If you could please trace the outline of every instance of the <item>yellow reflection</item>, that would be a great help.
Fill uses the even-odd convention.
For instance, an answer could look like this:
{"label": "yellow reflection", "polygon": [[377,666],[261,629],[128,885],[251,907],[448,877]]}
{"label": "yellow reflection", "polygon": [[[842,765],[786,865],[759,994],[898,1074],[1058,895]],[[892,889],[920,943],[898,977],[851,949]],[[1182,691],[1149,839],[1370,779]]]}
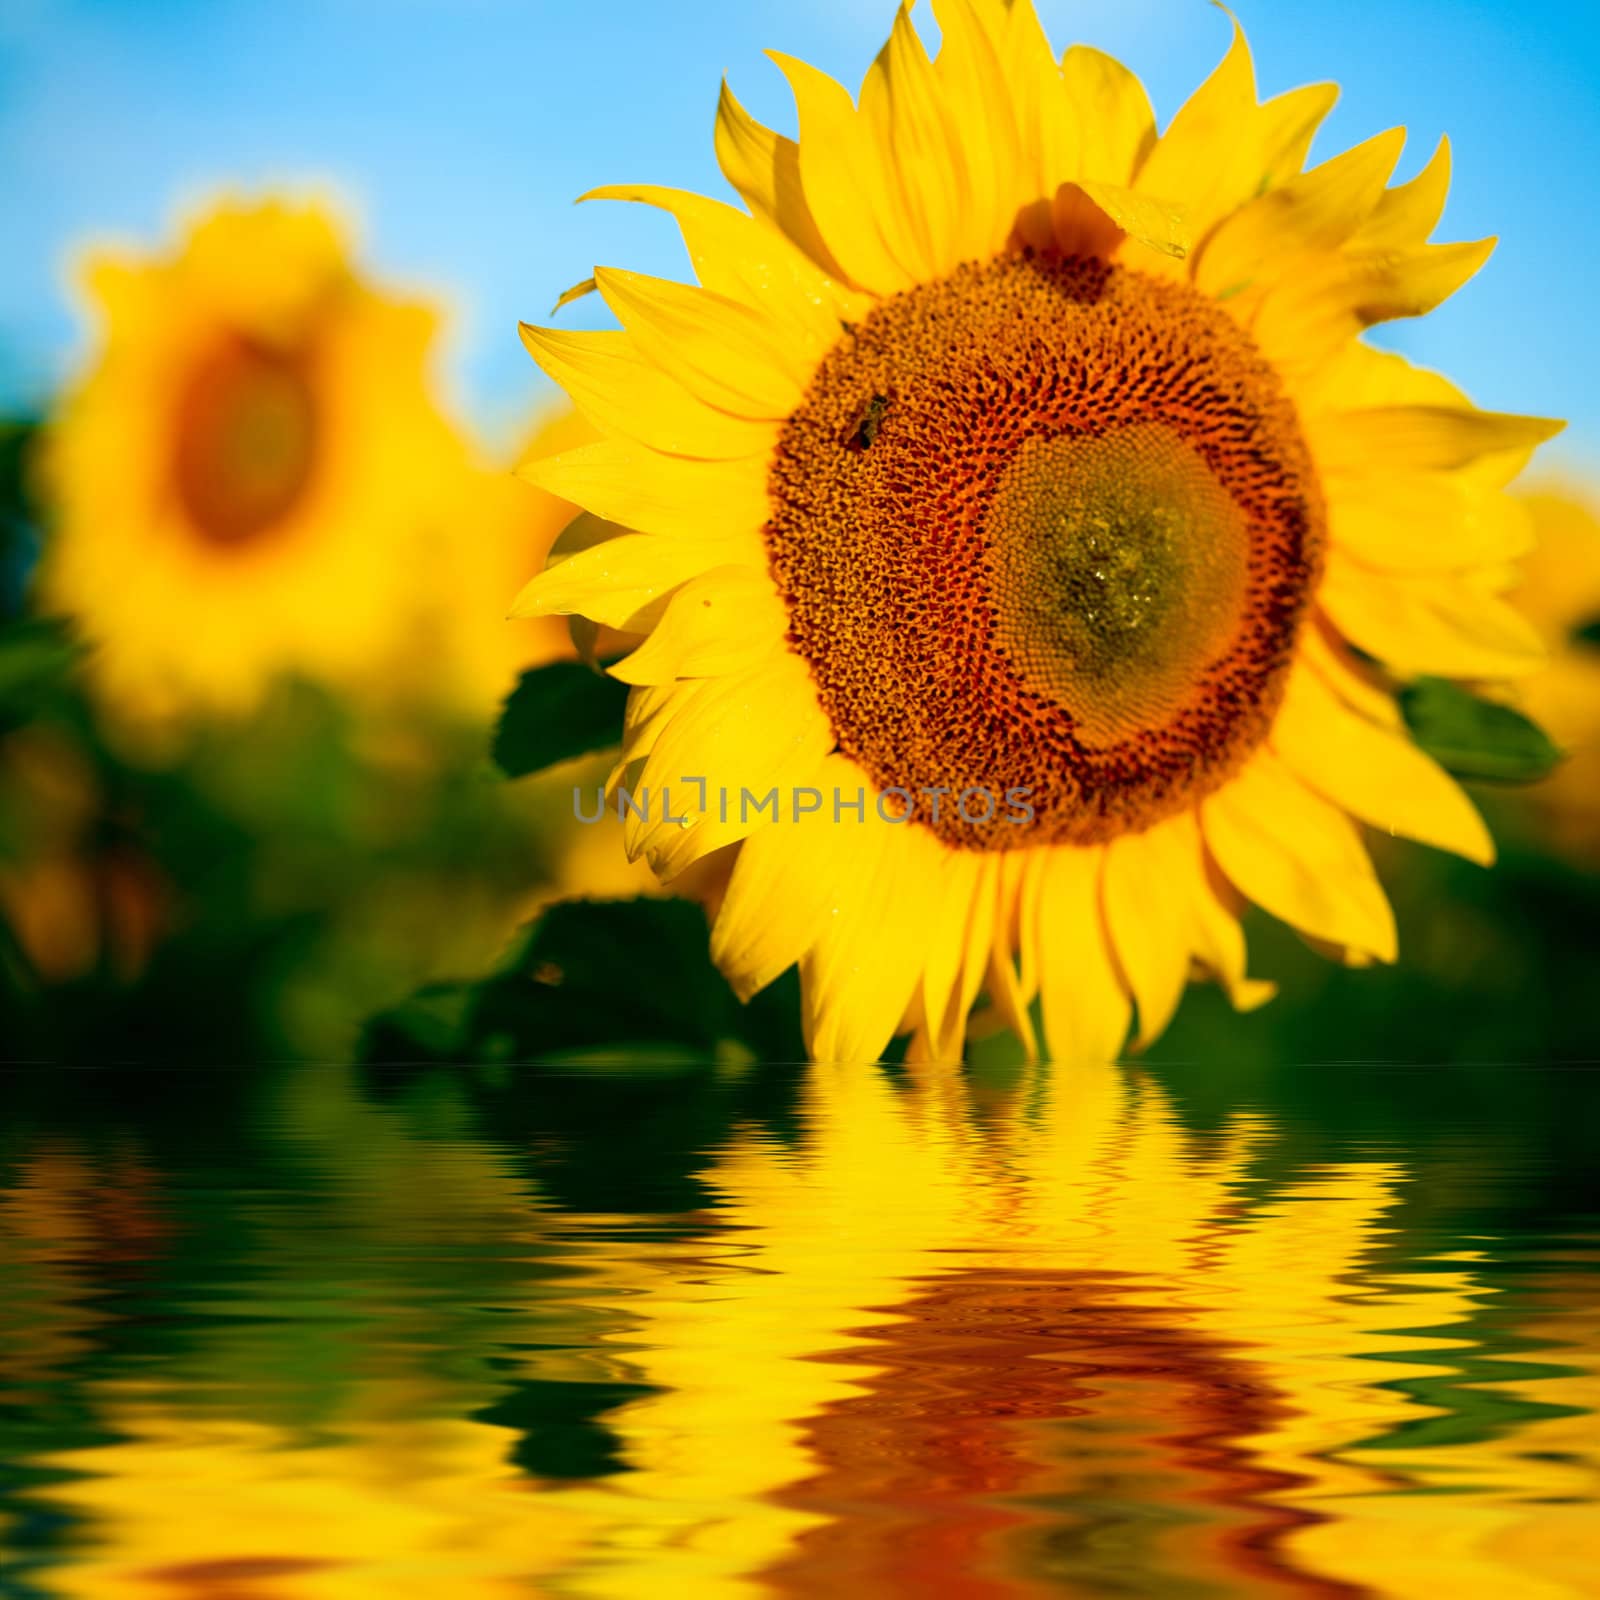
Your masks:
{"label": "yellow reflection", "polygon": [[1369,1493],[1322,1501],[1317,1508],[1329,1519],[1296,1534],[1296,1554],[1313,1570],[1390,1596],[1451,1596],[1453,1600],[1561,1600],[1594,1594],[1600,1551],[1595,1505],[1600,1496],[1600,1439],[1595,1426],[1600,1403],[1600,1313],[1592,1283],[1570,1278],[1544,1286],[1547,1307],[1517,1321],[1516,1336],[1548,1370],[1535,1377],[1484,1378],[1474,1387],[1543,1411],[1510,1427],[1491,1427],[1468,1445],[1440,1443],[1350,1453],[1392,1484],[1437,1491],[1431,1494]]}
{"label": "yellow reflection", "polygon": [[1205,1578],[1232,1594],[1328,1592],[1326,1584],[1374,1582],[1387,1595],[1433,1594],[1462,1573],[1419,1556],[1384,1576],[1386,1510],[1464,1546],[1483,1593],[1558,1593],[1569,1557],[1505,1535],[1519,1510],[1499,1510],[1475,1537],[1472,1449],[1444,1451],[1452,1496],[1394,1496],[1419,1477],[1396,1477],[1394,1457],[1358,1446],[1436,1412],[1395,1385],[1446,1372],[1450,1348],[1468,1343],[1478,1292],[1470,1260],[1438,1262],[1409,1277],[1375,1268],[1404,1171],[1378,1160],[1324,1166],[1258,1199],[1247,1184],[1250,1159],[1271,1146],[1270,1128],[1246,1116],[1208,1140],[1183,1133],[1157,1087],[1114,1070],[1063,1078],[998,1105],[977,1106],[957,1078],[902,1091],[875,1074],[815,1069],[803,1148],[792,1152],[752,1133],[736,1139],[709,1170],[720,1228],[689,1252],[648,1264],[614,1253],[633,1326],[623,1335],[638,1375],[661,1391],[611,1416],[631,1470],[604,1488],[562,1495],[594,1515],[597,1533],[564,1589],[589,1595],[934,1592],[957,1571],[970,1594],[1027,1595],[1046,1571],[1056,1593],[1100,1594],[1137,1571],[1153,1591]]}
{"label": "yellow reflection", "polygon": [[[231,1358],[197,1362],[209,1399],[119,1378],[91,1396],[111,1442],[58,1454],[49,1501],[88,1520],[92,1555],[51,1575],[54,1592],[73,1597],[228,1595],[238,1600],[336,1600],[369,1594],[671,1596],[1152,1594],[1577,1597],[1596,1556],[1594,1414],[1600,1407],[1600,1362],[1563,1344],[1597,1331],[1571,1311],[1582,1290],[1557,1283],[1517,1330],[1534,1344],[1503,1383],[1493,1378],[1479,1258],[1386,1253],[1406,1172],[1396,1161],[1346,1160],[1270,1184],[1256,1176],[1276,1139],[1268,1121],[1247,1115],[1204,1137],[1183,1130],[1159,1086],[1120,1070],[1031,1079],[1000,1095],[948,1076],[911,1082],[822,1066],[806,1080],[802,1135],[791,1148],[754,1129],[738,1130],[701,1173],[715,1200],[658,1239],[631,1216],[560,1215],[538,1202],[491,1148],[444,1133],[442,1160],[389,1114],[297,1088],[282,1113],[329,1194],[318,1201],[340,1230],[321,1258],[300,1238],[276,1240],[273,1275],[238,1289],[246,1307],[387,1240],[407,1244],[416,1273],[461,1247],[499,1245],[503,1261],[559,1260],[557,1278],[407,1295],[402,1273],[361,1263],[365,1335],[378,1343],[314,1434],[286,1426],[225,1381],[246,1347],[224,1328],[211,1335]],[[538,1479],[514,1465],[515,1435],[485,1417],[500,1377],[444,1375],[419,1357],[456,1339],[460,1350],[516,1351],[524,1378],[626,1381],[640,1396],[604,1414],[621,1470],[590,1480]],[[1445,1391],[1494,1396],[1499,1421],[1448,1434]],[[366,1174],[390,1196],[374,1208],[361,1198]]]}
{"label": "yellow reflection", "polygon": [[61,1492],[71,1509],[92,1519],[102,1550],[52,1576],[52,1593],[102,1600],[272,1600],[284,1596],[339,1600],[346,1596],[505,1597],[528,1595],[528,1581],[571,1559],[583,1532],[582,1519],[542,1498],[506,1461],[504,1433],[488,1424],[453,1418],[392,1416],[346,1424],[336,1445],[306,1444],[283,1429],[237,1417],[183,1413],[165,1399],[129,1387],[104,1395],[120,1442],[74,1453],[60,1464],[89,1475]]}
{"label": "yellow reflection", "polygon": [[[41,1144],[0,1191],[0,1283],[9,1313],[0,1319],[0,1404],[36,1406],[73,1372],[89,1375],[77,1388],[102,1442],[30,1457],[47,1482],[38,1497],[82,1528],[70,1562],[49,1570],[47,1592],[73,1600],[350,1600],[370,1596],[507,1600],[579,1553],[588,1528],[583,1511],[550,1498],[513,1463],[507,1428],[477,1418],[505,1389],[481,1362],[512,1308],[529,1304],[524,1278],[541,1228],[542,1205],[502,1153],[465,1135],[460,1105],[437,1095],[421,1112],[376,1107],[361,1096],[350,1069],[292,1071],[263,1105],[291,1186],[216,1194],[250,1245],[161,1301],[178,1333],[145,1380],[97,1375],[96,1341],[111,1338],[115,1312],[101,1307],[107,1279],[129,1294],[191,1249],[195,1211],[180,1212],[147,1162],[130,1148],[96,1159],[68,1141]],[[512,1376],[592,1382],[612,1375],[583,1352],[523,1353],[511,1346],[500,1363]],[[594,1337],[604,1313],[575,1309],[561,1324],[567,1338]],[[11,1556],[19,1524],[0,1512],[0,1572]]]}

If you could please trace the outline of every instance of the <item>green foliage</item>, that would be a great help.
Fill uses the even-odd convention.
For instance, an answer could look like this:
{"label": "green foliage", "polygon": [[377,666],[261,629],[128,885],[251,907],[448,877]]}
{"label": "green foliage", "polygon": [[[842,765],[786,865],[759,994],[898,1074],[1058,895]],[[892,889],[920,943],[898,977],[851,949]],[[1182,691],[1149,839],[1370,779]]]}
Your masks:
{"label": "green foliage", "polygon": [[[69,639],[53,624],[32,620],[0,625],[0,853],[25,864],[36,857],[90,889],[98,926],[88,932],[87,966],[39,972],[0,907],[0,1035],[9,1058],[105,1066],[113,1062],[259,1064],[302,1055],[348,1059],[362,1021],[440,973],[483,970],[518,904],[550,871],[552,848],[529,797],[492,777],[482,759],[484,728],[412,721],[387,731],[393,747],[367,737],[359,711],[309,684],[283,684],[249,723],[192,728],[182,749],[147,766],[107,740],[83,695]],[[25,723],[83,779],[82,815],[47,827],[56,803],[32,789],[6,735]],[[92,896],[129,879],[151,886],[153,945],[131,964],[121,959],[117,899],[102,904]]]}
{"label": "green foliage", "polygon": [[21,618],[0,623],[0,734],[30,721],[48,707],[60,707],[67,696],[71,674],[82,653],[82,647],[55,619]]}
{"label": "green foliage", "polygon": [[506,701],[490,749],[494,760],[507,777],[523,777],[570,759],[609,748],[619,743],[628,687],[578,662],[563,661],[526,671]]}
{"label": "green foliage", "polygon": [[1547,776],[1562,759],[1562,752],[1536,723],[1510,706],[1481,698],[1447,679],[1423,678],[1401,690],[1400,703],[1409,728],[1418,745],[1458,778],[1529,784]]}
{"label": "green foliage", "polygon": [[362,1055],[368,1062],[500,1062],[560,1059],[594,1064],[667,1065],[720,1060],[794,1061],[804,1056],[792,986],[783,983],[742,1007],[709,959],[706,919],[698,906],[685,901],[641,899],[618,902],[575,901],[554,905],[533,925],[502,969],[477,984],[432,986],[374,1020],[366,1032]]}
{"label": "green foliage", "polygon": [[40,516],[32,481],[34,456],[41,430],[39,424],[29,419],[0,419],[0,618],[14,615],[21,609],[23,589],[37,551]]}

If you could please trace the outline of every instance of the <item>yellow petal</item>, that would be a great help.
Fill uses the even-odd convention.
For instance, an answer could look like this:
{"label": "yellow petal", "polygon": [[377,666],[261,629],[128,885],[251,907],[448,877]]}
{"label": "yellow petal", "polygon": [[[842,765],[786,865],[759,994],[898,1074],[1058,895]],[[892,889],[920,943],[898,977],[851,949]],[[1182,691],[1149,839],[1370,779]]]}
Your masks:
{"label": "yellow petal", "polygon": [[634,688],[629,692],[624,715],[623,737],[618,764],[619,769],[639,762],[650,753],[659,734],[668,722],[716,680],[692,680]]}
{"label": "yellow petal", "polygon": [[1565,424],[1550,419],[1439,405],[1395,405],[1348,411],[1318,418],[1312,443],[1324,471],[1363,475],[1400,471],[1444,471],[1466,466],[1481,456],[1530,448],[1560,432]]}
{"label": "yellow petal", "polygon": [[1158,197],[1180,197],[1198,240],[1221,217],[1255,193],[1261,177],[1253,64],[1243,31],[1235,21],[1231,46],[1220,64],[1178,112],[1141,167],[1133,186],[1141,193]]}
{"label": "yellow petal", "polygon": [[819,359],[839,338],[841,321],[858,319],[871,304],[867,298],[833,280],[775,226],[756,219],[724,203],[685,191],[650,185],[614,185],[590,190],[581,200],[603,199],[646,204],[668,212],[677,221],[696,276],[703,287],[755,309],[800,344],[810,362]]}
{"label": "yellow petal", "polygon": [[922,1012],[922,998],[920,986],[914,986],[904,1015],[896,1031],[896,1036],[910,1035],[904,1056],[905,1065],[919,1066],[933,1061],[933,1048]]}
{"label": "yellow petal", "polygon": [[715,129],[715,152],[723,174],[756,216],[765,219],[785,236],[832,282],[845,285],[846,275],[825,242],[806,199],[800,173],[798,144],[755,121],[741,106],[724,79],[722,83]]}
{"label": "yellow petal", "polygon": [[675,678],[716,676],[753,666],[762,655],[781,647],[788,620],[768,574],[743,565],[718,568],[692,579],[673,594],[659,623],[639,648],[609,669],[612,676],[632,685],[662,684]]}
{"label": "yellow petal", "polygon": [[1494,860],[1494,844],[1483,821],[1461,788],[1402,732],[1378,726],[1346,708],[1316,674],[1300,665],[1291,674],[1285,699],[1271,733],[1271,746],[1295,773],[1325,797],[1375,827],[1449,851],[1486,866]]}
{"label": "yellow petal", "polygon": [[1012,109],[1010,91],[992,38],[972,0],[933,0],[933,10],[941,32],[941,47],[935,66],[952,123],[959,131],[968,179],[967,209],[960,219],[956,244],[957,260],[990,255],[1001,248],[1010,234],[1021,206],[1041,197],[1030,191]]}
{"label": "yellow petal", "polygon": [[[945,853],[931,834],[913,821],[891,826],[869,819],[862,827],[848,821],[834,829],[843,869],[837,876],[829,914],[818,941],[802,961],[803,1008],[809,1054],[815,1061],[860,1064],[880,1059],[906,1011],[922,969],[931,922],[942,893],[941,873]],[[839,762],[824,769],[839,772],[842,783],[851,764]]]}
{"label": "yellow petal", "polygon": [[775,788],[791,824],[794,787],[807,781],[834,743],[831,728],[817,703],[805,663],[787,651],[777,651],[749,670],[719,680],[660,729],[639,778],[648,794],[674,797],[670,813],[629,821],[636,838],[656,872],[667,881],[712,850],[737,841],[771,821],[771,808],[758,809],[759,802]]}
{"label": "yellow petal", "polygon": [[1016,852],[1022,858],[1017,888],[1016,938],[1020,988],[1030,1002],[1039,992],[1040,949],[1039,945],[1040,905],[1046,873],[1046,862],[1052,851],[1047,847]]}
{"label": "yellow petal", "polygon": [[896,230],[906,245],[895,252],[923,277],[943,276],[959,261],[957,238],[961,215],[968,202],[966,169],[957,132],[951,127],[934,69],[912,24],[909,7],[898,10],[890,36],[863,85],[860,111],[878,124],[880,142],[891,154],[886,170],[887,186],[899,220]]}
{"label": "yellow petal", "polygon": [[[741,999],[749,999],[794,964],[815,944],[832,912],[835,880],[844,863],[831,814],[825,809],[752,831],[741,846],[712,930],[710,953]],[[799,781],[806,787],[827,791],[822,765]]]}
{"label": "yellow petal", "polygon": [[1409,250],[1358,250],[1353,246],[1323,261],[1302,262],[1295,272],[1279,275],[1249,324],[1258,344],[1278,368],[1297,384],[1312,377],[1361,331],[1384,321],[1424,315],[1452,295],[1479,270],[1493,249],[1494,239],[1466,243],[1430,246]]}
{"label": "yellow petal", "polygon": [[1425,315],[1456,293],[1486,263],[1497,242],[1493,237],[1477,241],[1421,246],[1409,251],[1350,251],[1347,256],[1348,268],[1341,291],[1362,328],[1385,321]]}
{"label": "yellow petal", "polygon": [[1522,509],[1508,495],[1482,492],[1458,475],[1436,472],[1375,474],[1327,481],[1330,537],[1339,548],[1363,564],[1385,570],[1409,571],[1446,569],[1512,561],[1532,547],[1532,526]]}
{"label": "yellow petal", "polygon": [[828,247],[851,283],[881,295],[911,286],[917,276],[897,256],[881,225],[887,202],[881,157],[847,92],[832,79],[802,61],[775,52],[767,52],[788,80],[798,108],[800,133],[799,164],[806,201]]}
{"label": "yellow petal", "polygon": [[518,468],[519,476],[554,495],[636,532],[694,539],[745,538],[760,546],[760,531],[769,516],[767,488],[768,463],[763,456],[712,463],[659,453],[623,439],[605,439],[557,455],[533,459]]}
{"label": "yellow petal", "polygon": [[[1325,423],[1325,415],[1396,405],[1418,405],[1454,411],[1474,411],[1470,398],[1440,373],[1416,366],[1394,352],[1377,350],[1359,341],[1351,341],[1322,370],[1312,384],[1300,387],[1297,399],[1314,444]],[[1523,471],[1539,442],[1537,429],[1525,431],[1510,448],[1488,450],[1454,472],[1455,479],[1464,488],[1476,491],[1503,488]],[[1332,491],[1342,493],[1345,486],[1368,477],[1360,463],[1348,464],[1349,470],[1341,475],[1336,465],[1331,475],[1344,478]],[[1323,462],[1324,475],[1330,472],[1330,463]]]}
{"label": "yellow petal", "polygon": [[1404,145],[1404,131],[1394,128],[1255,198],[1219,225],[1196,266],[1195,283],[1204,293],[1218,295],[1238,293],[1241,288],[1259,288],[1263,280],[1301,266],[1301,252],[1331,252],[1349,238],[1378,202]]}
{"label": "yellow petal", "polygon": [[[610,627],[627,629],[641,611],[688,580],[713,569],[730,565],[727,542],[665,539],[655,535],[627,534],[603,541],[557,561],[524,587],[509,613],[514,619],[559,615],[581,615]],[[762,571],[759,548],[752,568]]]}
{"label": "yellow petal", "polygon": [[1258,120],[1263,161],[1262,187],[1272,188],[1299,173],[1318,129],[1338,99],[1338,86],[1330,82],[1304,86],[1276,96],[1260,105]]}
{"label": "yellow petal", "polygon": [[1118,1058],[1126,1039],[1131,1011],[1127,986],[1113,959],[1102,910],[1101,885],[1104,849],[1062,848],[1044,852],[1038,893],[1036,937],[1039,944],[1039,983],[1048,1058],[1059,1065],[1100,1065]]}
{"label": "yellow petal", "polygon": [[798,406],[815,366],[796,345],[788,345],[765,317],[738,302],[705,289],[617,269],[597,268],[595,277],[600,292],[642,354],[706,404],[741,417],[782,421]]}
{"label": "yellow petal", "polygon": [[999,50],[1006,80],[1010,87],[1014,119],[1019,133],[1021,158],[1029,174],[1027,188],[1038,197],[1052,196],[1061,183],[1075,176],[1125,184],[1126,176],[1112,178],[1109,174],[1079,172],[1077,121],[1061,72],[1031,0],[1018,0],[1003,10]]}
{"label": "yellow petal", "polygon": [[1128,239],[1168,257],[1181,260],[1188,250],[1188,234],[1183,213],[1180,207],[1107,184],[1086,181],[1062,184],[1055,194],[1053,221],[1055,240],[1062,253],[1110,257]]}
{"label": "yellow petal", "polygon": [[1228,879],[1249,899],[1293,927],[1335,943],[1346,944],[1383,960],[1394,960],[1397,950],[1393,915],[1354,824],[1339,809],[1307,788],[1271,753],[1261,749],[1239,775],[1201,805],[1205,841]]}
{"label": "yellow petal", "polygon": [[1236,890],[1228,883],[1196,828],[1194,833],[1195,867],[1192,875],[1193,891],[1190,902],[1191,934],[1196,958],[1222,985],[1236,1011],[1253,1011],[1276,995],[1276,985],[1248,977],[1246,940],[1240,918],[1243,908]]}
{"label": "yellow petal", "polygon": [[1341,412],[1397,404],[1419,404],[1470,409],[1472,404],[1467,394],[1440,373],[1414,365],[1396,352],[1377,349],[1360,341],[1346,344],[1322,372],[1313,388],[1301,392],[1300,403],[1319,411]]}
{"label": "yellow petal", "polygon": [[553,306],[550,314],[554,316],[566,306],[596,291],[597,286],[595,280],[592,276],[570,287],[559,296]]}
{"label": "yellow petal", "polygon": [[962,1058],[967,1019],[989,964],[995,936],[994,923],[999,862],[990,854],[951,852],[942,870],[944,896],[929,930],[928,952],[922,980],[922,1013],[928,1033],[928,1061],[958,1062]]}
{"label": "yellow petal", "polygon": [[745,419],[705,405],[643,355],[626,332],[564,332],[521,325],[522,340],[545,372],[568,393],[579,410],[603,432],[622,435],[664,452],[704,459],[720,459],[767,454],[776,440],[775,423]]}
{"label": "yellow petal", "polygon": [[1078,175],[1082,178],[1125,186],[1130,184],[1156,142],[1155,118],[1147,93],[1137,77],[1116,60],[1089,46],[1073,45],[1062,59],[1062,78],[1068,101],[1075,114],[1078,142]]}
{"label": "yellow petal", "polygon": [[947,1014],[953,1009],[953,998],[959,988],[966,948],[969,919],[977,896],[982,864],[976,852],[953,851],[944,870],[944,893],[930,928],[928,949],[921,982],[921,1012],[928,1035],[928,1059],[949,1059],[939,1055],[939,1042]]}
{"label": "yellow petal", "polygon": [[1448,138],[1442,138],[1432,158],[1416,177],[1387,191],[1371,215],[1358,232],[1353,242],[1360,249],[1369,251],[1408,250],[1424,245],[1440,221],[1449,186],[1451,161]]}
{"label": "yellow petal", "polygon": [[1314,610],[1301,631],[1300,655],[1348,707],[1382,726],[1400,729],[1403,719],[1392,691],[1377,669],[1357,658],[1325,617]]}
{"label": "yellow petal", "polygon": [[1145,1047],[1166,1029],[1187,984],[1190,961],[1188,903],[1191,892],[1187,879],[1193,868],[1192,838],[1195,825],[1192,816],[1180,815],[1137,835],[1123,835],[1106,846],[1103,883],[1105,915],[1114,949],[1138,1006],[1137,1048]]}
{"label": "yellow petal", "polygon": [[980,873],[977,895],[969,916],[960,981],[946,1014],[942,1031],[934,1040],[943,1060],[960,1061],[964,1055],[969,1018],[990,966],[995,943],[999,862],[993,855],[985,856]]}
{"label": "yellow petal", "polygon": [[1030,1011],[1033,991],[1026,988],[1017,964],[1024,938],[1019,927],[1024,903],[1023,882],[1031,852],[1015,850],[1002,853],[997,879],[995,927],[986,979],[990,1000],[1000,1021],[1015,1034],[1029,1063],[1038,1059],[1038,1043]]}
{"label": "yellow petal", "polygon": [[781,649],[768,655],[752,667],[712,681],[711,687],[659,729],[650,749],[644,775],[652,785],[704,782],[705,799],[690,794],[680,810],[719,815],[724,808],[715,791],[722,787],[730,791],[728,809],[737,812],[739,787],[770,786],[768,771],[780,762],[793,766],[792,751],[803,753],[802,768],[814,772],[832,744],[831,728],[816,699],[804,661]]}
{"label": "yellow petal", "polygon": [[1455,677],[1515,677],[1537,670],[1544,662],[1544,650],[1535,629],[1507,603],[1465,574],[1433,573],[1420,577],[1365,568],[1333,551],[1317,600],[1337,630],[1359,648],[1404,675],[1428,674]]}

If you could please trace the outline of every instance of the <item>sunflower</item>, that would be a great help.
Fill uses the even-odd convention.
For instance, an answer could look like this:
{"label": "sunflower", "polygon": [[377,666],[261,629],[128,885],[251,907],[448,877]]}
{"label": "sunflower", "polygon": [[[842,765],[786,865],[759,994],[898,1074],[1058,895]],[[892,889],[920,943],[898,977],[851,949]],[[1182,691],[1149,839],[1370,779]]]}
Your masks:
{"label": "sunflower", "polygon": [[[576,654],[568,624],[559,616],[506,622],[506,612],[517,594],[544,565],[554,543],[579,512],[575,505],[518,479],[508,461],[464,459],[447,518],[432,546],[426,608],[419,629],[427,680],[440,699],[479,719],[492,716],[515,684],[519,671]],[[593,442],[596,432],[565,405],[534,418],[516,460],[528,463]]]}
{"label": "sunflower", "polygon": [[1565,758],[1551,776],[1527,793],[1529,804],[1547,841],[1578,864],[1600,868],[1600,499],[1595,484],[1553,479],[1517,490],[1532,522],[1535,542],[1521,568],[1516,600],[1542,634],[1549,652],[1548,666],[1518,685],[1518,699],[1564,748]]}
{"label": "sunflower", "polygon": [[56,521],[40,574],[40,604],[74,617],[94,648],[92,667],[105,704],[132,723],[160,724],[187,712],[241,714],[252,709],[275,674],[293,672],[349,686],[378,682],[407,648],[421,540],[437,521],[462,448],[432,400],[427,367],[437,319],[428,307],[388,297],[356,275],[335,219],[320,206],[223,200],[193,221],[174,250],[155,255],[94,251],[82,263],[93,323],[93,362],[65,398],[52,430],[44,468]]}
{"label": "sunflower", "polygon": [[1478,410],[1450,382],[1360,342],[1369,325],[1430,310],[1478,270],[1493,242],[1429,245],[1449,179],[1445,146],[1410,183],[1389,185],[1405,136],[1396,129],[1302,171],[1335,89],[1317,84],[1259,103],[1244,35],[1159,137],[1145,92],[1125,68],[1089,47],[1054,56],[1027,0],[937,0],[942,46],[930,60],[904,7],[856,99],[802,61],[774,55],[798,102],[798,143],[758,125],[724,87],[715,151],[747,211],[675,190],[632,185],[593,193],[663,208],[681,224],[698,286],[599,268],[593,278],[620,331],[523,330],[528,348],[605,436],[542,467],[545,487],[634,532],[568,554],[525,591],[524,614],[574,612],[648,637],[612,670],[632,688],[617,783],[667,805],[629,813],[630,845],[668,879],[714,849],[739,847],[713,932],[715,958],[746,995],[799,962],[809,1048],[817,1059],[873,1059],[902,1031],[915,1057],[957,1058],[979,994],[1035,1050],[1034,998],[1053,1058],[1104,1058],[1163,1031],[1192,973],[1217,978],[1242,1008],[1271,992],[1247,976],[1240,912],[1251,901],[1348,962],[1394,959],[1397,931],[1357,821],[1488,862],[1493,846],[1470,801],[1408,738],[1392,689],[1408,673],[1496,679],[1537,665],[1539,640],[1502,597],[1526,524],[1502,488],[1556,424]]}

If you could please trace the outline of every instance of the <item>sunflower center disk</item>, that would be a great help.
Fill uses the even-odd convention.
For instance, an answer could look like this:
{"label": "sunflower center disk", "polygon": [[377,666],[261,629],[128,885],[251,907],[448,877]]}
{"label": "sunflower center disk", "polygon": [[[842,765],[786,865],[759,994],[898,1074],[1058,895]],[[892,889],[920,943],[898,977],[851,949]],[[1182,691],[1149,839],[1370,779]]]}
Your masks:
{"label": "sunflower center disk", "polygon": [[173,475],[178,500],[191,526],[204,542],[227,548],[251,543],[283,521],[295,507],[309,483],[315,463],[317,421],[314,391],[304,356],[230,336],[196,367],[179,400]]}
{"label": "sunflower center disk", "polygon": [[1058,701],[1072,717],[1083,743],[1104,749],[1181,711],[1195,678],[1234,638],[1243,612],[1250,546],[1245,518],[1193,447],[1163,424],[1146,423],[1103,434],[1026,441],[999,480],[989,515],[996,644],[1028,686]]}
{"label": "sunflower center disk", "polygon": [[[951,843],[975,849],[1097,842],[1144,828],[1197,802],[1233,774],[1267,733],[1321,561],[1323,500],[1291,406],[1275,375],[1227,314],[1189,289],[1096,261],[1007,256],[886,300],[830,352],[782,434],[772,470],[767,541],[795,647],[808,662],[840,746],[880,785],[917,796],[915,815]],[[1007,826],[1006,792],[1026,789],[1033,825]],[[995,796],[996,812],[974,795],[964,817],[955,799],[972,788]]]}

